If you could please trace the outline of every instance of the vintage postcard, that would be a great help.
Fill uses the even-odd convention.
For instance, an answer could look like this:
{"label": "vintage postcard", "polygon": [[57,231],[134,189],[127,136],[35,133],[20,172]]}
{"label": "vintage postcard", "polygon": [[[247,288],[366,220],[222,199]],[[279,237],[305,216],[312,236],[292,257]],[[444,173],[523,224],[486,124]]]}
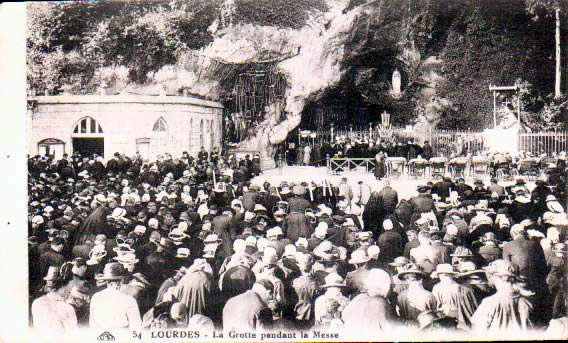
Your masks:
{"label": "vintage postcard", "polygon": [[0,340],[8,342],[217,342],[422,341],[568,339],[568,242],[566,151],[568,147],[568,9],[566,1],[516,0],[475,1],[417,0],[112,0],[106,1],[32,2],[0,5],[0,98],[2,102],[2,164],[4,187],[2,222],[3,318]]}

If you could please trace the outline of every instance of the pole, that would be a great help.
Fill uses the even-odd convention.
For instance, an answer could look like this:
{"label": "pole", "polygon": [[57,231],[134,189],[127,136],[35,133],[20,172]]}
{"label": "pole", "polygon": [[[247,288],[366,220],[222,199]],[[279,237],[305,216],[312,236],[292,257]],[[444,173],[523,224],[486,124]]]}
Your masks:
{"label": "pole", "polygon": [[556,20],[555,39],[556,43],[555,47],[556,55],[555,82],[555,98],[559,98],[561,95],[561,61],[560,38],[560,8],[556,8],[555,12]]}
{"label": "pole", "polygon": [[520,99],[520,90],[517,90],[517,104],[518,118],[518,122],[520,128],[520,116],[521,112]]}
{"label": "pole", "polygon": [[495,129],[497,125],[496,112],[496,91],[493,91],[493,109],[494,125],[494,129]]}

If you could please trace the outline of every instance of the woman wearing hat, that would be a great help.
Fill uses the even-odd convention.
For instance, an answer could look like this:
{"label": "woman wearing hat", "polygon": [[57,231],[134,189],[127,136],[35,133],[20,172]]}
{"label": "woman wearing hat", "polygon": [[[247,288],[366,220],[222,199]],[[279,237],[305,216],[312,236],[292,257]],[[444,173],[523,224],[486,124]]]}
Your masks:
{"label": "woman wearing hat", "polygon": [[485,273],[485,271],[481,269],[477,269],[476,263],[467,261],[469,262],[464,262],[458,265],[458,269],[459,273],[457,277],[459,283],[470,287],[474,292],[475,298],[477,299],[478,305],[486,297],[493,294],[493,290],[489,287]]}
{"label": "woman wearing hat", "polygon": [[342,320],[344,321],[346,329],[358,334],[356,337],[360,338],[378,334],[383,334],[389,331],[396,319],[394,309],[387,300],[391,285],[391,280],[389,274],[380,269],[371,269],[365,283],[365,288],[366,292],[358,295],[346,306],[342,313]]}
{"label": "woman wearing hat", "polygon": [[519,332],[529,330],[532,326],[530,318],[533,306],[529,300],[518,292],[515,286],[518,281],[518,276],[513,266],[510,262],[503,260],[496,260],[489,265],[486,269],[488,280],[496,289],[496,293],[484,299],[483,300],[471,318],[472,329],[480,334],[507,332]]}
{"label": "woman wearing hat", "polygon": [[67,330],[73,329],[77,328],[77,318],[74,308],[66,302],[65,291],[62,280],[59,274],[59,269],[55,267],[51,267],[44,280],[53,285],[47,291],[45,295],[39,297],[32,302],[31,309],[31,314],[34,328],[40,330],[46,329],[50,335],[59,333],[62,334]]}
{"label": "woman wearing hat", "polygon": [[312,254],[302,253],[297,253],[296,259],[301,275],[296,278],[292,281],[291,299],[294,304],[293,315],[297,328],[304,327],[309,327],[313,324],[315,320],[314,303],[320,289],[319,285],[321,284],[315,276],[313,268],[314,260]]}
{"label": "woman wearing hat", "polygon": [[423,281],[427,276],[420,266],[413,263],[409,263],[399,268],[400,272],[395,276],[400,280],[404,282],[406,287],[398,295],[396,301],[398,307],[400,318],[408,324],[415,325],[418,315],[425,311],[437,309],[437,303],[435,298],[432,293],[426,290],[423,285]]}
{"label": "woman wearing hat", "polygon": [[485,264],[489,264],[489,263],[502,258],[502,252],[500,246],[499,248],[500,241],[497,240],[495,233],[491,232],[487,232],[479,239],[483,245],[479,249],[478,253],[483,260],[484,260]]}
{"label": "woman wearing hat", "polygon": [[345,283],[342,277],[336,273],[329,273],[325,279],[325,283],[321,286],[326,292],[315,300],[314,310],[315,312],[315,325],[334,325],[333,321],[341,323],[341,313],[345,307],[349,303],[349,299],[342,294],[342,291],[345,287]]}
{"label": "woman wearing hat", "polygon": [[349,260],[348,263],[354,266],[355,270],[347,273],[346,280],[346,294],[354,296],[364,291],[364,284],[369,272],[367,265],[370,259],[367,254],[366,249],[358,249],[353,251]]}
{"label": "woman wearing hat", "polygon": [[95,278],[106,283],[106,288],[94,294],[91,300],[90,307],[90,317],[89,322],[91,328],[111,329],[114,328],[127,328],[131,330],[135,330],[141,328],[141,321],[140,312],[136,300],[131,296],[120,291],[123,280],[126,275],[126,270],[119,262],[106,263],[103,273]]}
{"label": "woman wearing hat", "polygon": [[433,279],[439,278],[440,282],[433,287],[432,293],[435,297],[437,301],[437,309],[442,312],[447,316],[457,319],[460,327],[468,330],[471,326],[471,318],[478,305],[475,295],[472,289],[456,282],[455,280],[458,274],[450,264],[439,264],[436,269],[432,274]]}
{"label": "woman wearing hat", "polygon": [[60,269],[61,276],[66,284],[64,285],[65,289],[64,294],[68,295],[72,288],[76,286],[88,286],[87,284],[86,275],[88,267],[85,259],[79,257],[72,260],[71,262],[67,262],[62,265]]}

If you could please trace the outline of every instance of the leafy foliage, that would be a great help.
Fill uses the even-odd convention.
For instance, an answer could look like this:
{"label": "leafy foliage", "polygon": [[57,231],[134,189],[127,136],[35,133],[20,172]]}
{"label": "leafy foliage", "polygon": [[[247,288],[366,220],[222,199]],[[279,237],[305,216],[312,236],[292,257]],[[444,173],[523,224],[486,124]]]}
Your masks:
{"label": "leafy foliage", "polygon": [[250,24],[264,26],[273,26],[281,28],[289,28],[298,29],[305,25],[311,15],[316,15],[327,10],[327,6],[324,0],[296,0],[292,1],[288,0],[235,0],[235,7],[234,22],[239,23]]}
{"label": "leafy foliage", "polygon": [[202,0],[183,1],[179,0],[171,1],[160,0],[154,1],[65,2],[59,3],[38,3],[30,5],[28,21],[28,83],[30,88],[39,93],[47,92],[56,93],[68,82],[72,83],[71,88],[78,93],[90,93],[102,81],[93,79],[98,68],[121,66],[128,68],[128,77],[130,82],[143,83],[147,80],[148,73],[158,70],[165,65],[175,63],[179,54],[190,49],[199,49],[214,39],[207,29],[215,19],[220,1]]}

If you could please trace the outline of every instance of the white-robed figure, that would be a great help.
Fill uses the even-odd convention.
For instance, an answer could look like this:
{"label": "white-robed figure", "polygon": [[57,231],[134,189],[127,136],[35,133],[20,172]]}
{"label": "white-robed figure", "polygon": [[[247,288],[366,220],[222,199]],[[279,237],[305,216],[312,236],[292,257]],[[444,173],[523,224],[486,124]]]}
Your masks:
{"label": "white-robed figure", "polygon": [[141,328],[141,318],[139,309],[135,298],[120,291],[120,287],[126,274],[126,270],[119,262],[106,263],[102,276],[97,274],[96,279],[106,282],[106,288],[94,294],[91,300],[90,307],[90,328],[105,328],[103,329],[121,328],[133,330]]}
{"label": "white-robed figure", "polygon": [[307,166],[309,166],[311,157],[311,147],[308,145],[307,144],[304,148],[303,160],[303,164]]}

